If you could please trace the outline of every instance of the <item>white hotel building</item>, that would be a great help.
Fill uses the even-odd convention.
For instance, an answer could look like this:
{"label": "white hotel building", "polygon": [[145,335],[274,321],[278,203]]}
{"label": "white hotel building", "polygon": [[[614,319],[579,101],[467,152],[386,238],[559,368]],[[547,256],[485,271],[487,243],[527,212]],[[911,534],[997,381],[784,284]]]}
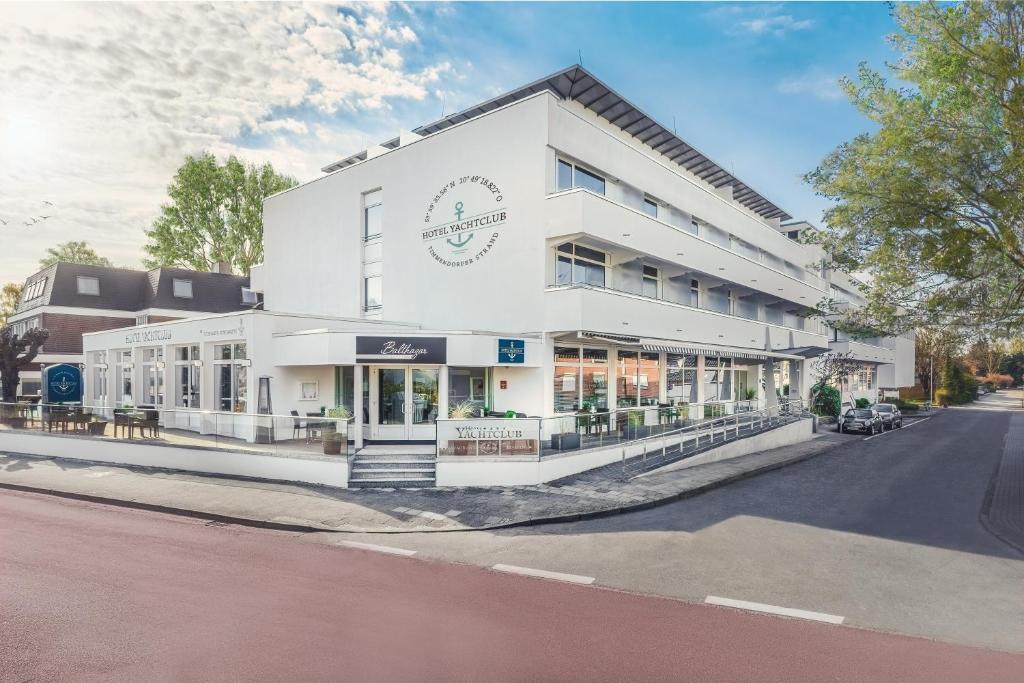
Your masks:
{"label": "white hotel building", "polygon": [[345,404],[354,410],[357,440],[433,440],[435,418],[447,416],[448,406],[467,401],[493,411],[545,417],[582,409],[720,402],[725,410],[749,391],[769,405],[782,390],[805,398],[811,383],[809,359],[831,347],[851,351],[873,370],[851,380],[850,390],[873,398],[878,388],[912,385],[913,339],[850,341],[804,313],[828,295],[857,302],[854,284],[823,267],[819,252],[792,239],[788,214],[579,67],[574,66],[505,95],[416,129],[325,167],[324,176],[265,200],[265,261],[252,272],[251,287],[264,294],[264,310],[200,317],[84,336],[90,401],[116,405],[130,398],[134,387],[156,383],[163,407],[285,414]]}

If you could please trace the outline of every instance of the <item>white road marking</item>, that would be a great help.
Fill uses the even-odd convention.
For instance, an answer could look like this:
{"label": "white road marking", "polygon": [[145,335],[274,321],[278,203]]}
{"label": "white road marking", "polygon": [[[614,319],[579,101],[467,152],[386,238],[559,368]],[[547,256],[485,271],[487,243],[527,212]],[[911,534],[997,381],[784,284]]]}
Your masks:
{"label": "white road marking", "polygon": [[352,548],[367,550],[389,554],[405,556],[411,556],[415,555],[417,551],[381,545],[351,541],[342,541],[340,545]]}
{"label": "white road marking", "polygon": [[592,577],[570,574],[502,564],[496,564],[491,568],[498,571],[555,580],[586,585],[592,584],[596,579]]}
{"label": "white road marking", "polygon": [[845,617],[798,609],[782,607],[759,603],[713,596],[706,596],[705,603],[710,604],[778,615],[799,618],[835,624],[843,624]]}
{"label": "white road marking", "polygon": [[[905,424],[899,429],[904,429],[909,428],[915,425],[928,420],[932,417],[926,417]],[[863,439],[865,441],[881,436],[892,433],[899,430],[891,429],[888,431],[884,431],[874,435],[867,437]]]}

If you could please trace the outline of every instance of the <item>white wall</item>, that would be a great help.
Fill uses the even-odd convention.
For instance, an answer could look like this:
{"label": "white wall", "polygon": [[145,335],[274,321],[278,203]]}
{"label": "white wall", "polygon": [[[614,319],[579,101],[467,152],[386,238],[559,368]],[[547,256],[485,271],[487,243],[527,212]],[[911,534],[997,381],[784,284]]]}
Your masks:
{"label": "white wall", "polygon": [[7,431],[0,433],[0,451],[64,458],[73,455],[73,459],[114,464],[152,467],[282,481],[291,481],[347,488],[348,470],[346,458],[314,455],[284,456],[258,454],[209,449],[195,449],[122,442],[82,437],[68,437]]}
{"label": "white wall", "polygon": [[[346,316],[360,316],[362,193],[383,188],[383,318],[418,323],[433,329],[478,329],[522,332],[540,329],[544,274],[543,210],[546,107],[543,98],[535,97],[497,111],[267,199],[264,208],[265,261],[261,278],[265,284],[266,309]],[[432,224],[455,220],[456,202],[461,200],[466,217],[492,208],[494,195],[476,183],[461,183],[462,177],[486,176],[499,187],[508,219],[492,249],[477,262],[457,268],[440,264],[430,254],[422,236],[426,213],[442,187],[451,181],[457,184],[434,207]],[[484,230],[474,236],[477,244],[485,239]]]}

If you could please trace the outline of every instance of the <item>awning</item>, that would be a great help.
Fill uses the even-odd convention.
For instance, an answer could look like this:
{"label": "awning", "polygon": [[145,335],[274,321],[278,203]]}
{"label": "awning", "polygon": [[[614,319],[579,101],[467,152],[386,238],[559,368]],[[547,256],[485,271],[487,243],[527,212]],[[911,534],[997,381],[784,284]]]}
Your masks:
{"label": "awning", "polygon": [[618,335],[607,333],[599,333],[593,332],[581,331],[577,334],[582,338],[586,338],[603,341],[614,344],[639,345],[641,342],[640,338],[622,335]]}
{"label": "awning", "polygon": [[808,346],[804,347],[801,347],[782,349],[777,352],[781,353],[799,356],[806,359],[814,358],[830,351],[829,347]]}
{"label": "awning", "polygon": [[728,357],[744,359],[750,361],[763,362],[769,360],[803,360],[803,356],[782,352],[761,350],[710,344],[684,343],[677,343],[654,340],[643,340],[641,344],[642,348],[647,351],[697,355]]}

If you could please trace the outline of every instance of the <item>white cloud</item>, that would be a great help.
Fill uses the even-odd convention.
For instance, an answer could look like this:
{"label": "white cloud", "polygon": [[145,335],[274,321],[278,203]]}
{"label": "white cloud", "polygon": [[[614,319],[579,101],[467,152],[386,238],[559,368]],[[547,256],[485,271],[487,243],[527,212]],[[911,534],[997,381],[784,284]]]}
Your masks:
{"label": "white cloud", "polygon": [[839,86],[837,76],[833,76],[814,74],[804,74],[783,79],[776,86],[779,93],[791,95],[811,95],[821,100],[832,101],[845,99],[845,95]]}
{"label": "white cloud", "polygon": [[[368,111],[387,111],[393,101],[424,101],[452,68],[446,62],[409,65],[407,50],[416,44],[416,34],[406,24],[409,10],[382,4],[356,3],[342,7],[324,4],[230,3],[79,4],[64,5],[0,3],[0,188],[0,218],[9,222],[0,226],[0,282],[27,276],[46,247],[67,239],[85,239],[119,264],[138,265],[146,227],[156,214],[171,176],[186,154],[209,150],[221,155],[235,154],[255,162],[270,161],[280,170],[305,180],[317,176],[321,166],[356,150],[363,137],[338,121],[338,114],[359,116]],[[56,203],[50,219],[29,229],[21,223],[43,212],[44,200]],[[393,127],[377,115],[365,121],[376,129]]]}
{"label": "white cloud", "polygon": [[769,34],[781,37],[789,32],[810,29],[813,25],[813,20],[808,19],[798,20],[790,15],[773,15],[771,16],[759,17],[739,22],[739,26],[747,32],[758,35]]}

